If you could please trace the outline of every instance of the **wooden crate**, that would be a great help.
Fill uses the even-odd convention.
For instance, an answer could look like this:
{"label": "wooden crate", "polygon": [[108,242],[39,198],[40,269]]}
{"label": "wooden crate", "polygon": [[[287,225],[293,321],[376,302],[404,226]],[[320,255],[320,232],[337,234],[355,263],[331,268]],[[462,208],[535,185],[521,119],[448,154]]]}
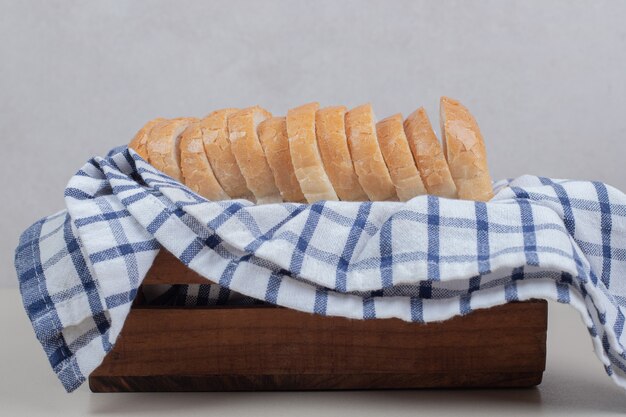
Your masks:
{"label": "wooden crate", "polygon": [[[309,390],[509,387],[531,387],[540,383],[545,366],[546,351],[547,303],[543,300],[511,303],[475,312],[443,322],[429,324],[409,323],[396,319],[357,320],[335,317],[324,317],[273,306],[217,307],[151,307],[137,303],[131,310],[119,339],[102,364],[88,377],[92,392],[169,391]],[[158,283],[207,283],[204,279],[185,267],[173,256],[162,250],[143,285]]]}

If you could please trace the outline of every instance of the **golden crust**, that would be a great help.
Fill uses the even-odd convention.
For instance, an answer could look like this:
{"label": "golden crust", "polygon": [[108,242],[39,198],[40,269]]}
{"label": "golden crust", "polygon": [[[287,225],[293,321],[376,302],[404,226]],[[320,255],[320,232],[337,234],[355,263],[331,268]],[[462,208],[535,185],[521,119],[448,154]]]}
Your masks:
{"label": "golden crust", "polygon": [[476,120],[471,114],[466,107],[456,100],[446,97],[441,97],[440,104],[440,112],[441,132],[444,152],[449,166],[452,177],[457,187],[459,199],[487,201],[493,197],[493,190],[491,177],[488,168],[484,141]]}
{"label": "golden crust", "polygon": [[467,108],[455,99],[442,97],[440,103],[442,144],[438,141],[424,108],[419,108],[402,122],[402,116],[398,114],[382,120],[377,124],[370,104],[362,105],[347,112],[343,105],[319,110],[319,103],[311,103],[289,110],[287,117],[271,118],[271,114],[258,106],[243,109],[224,109],[216,111],[199,121],[195,118],[155,119],[148,122],[136,134],[127,146],[159,170],[211,200],[245,198],[262,203],[287,201],[312,202],[320,200],[371,201],[407,200],[425,192],[442,197],[486,201],[493,197],[492,183],[488,168],[484,140],[476,121]]}
{"label": "golden crust", "polygon": [[231,148],[248,188],[254,195],[258,204],[274,203],[283,202],[280,192],[275,183],[274,177],[267,161],[257,133],[258,124],[270,117],[270,113],[258,106],[254,106],[239,111],[228,116],[228,129]]}
{"label": "golden crust", "polygon": [[405,119],[404,124],[404,129],[408,140],[409,146],[413,155],[424,184],[429,194],[450,198],[456,198],[457,194],[456,187],[452,179],[448,165],[443,153],[441,146],[433,130],[424,108],[419,108]]}
{"label": "golden crust", "polygon": [[129,144],[129,148],[133,149],[137,153],[146,161],[149,159],[148,154],[147,145],[150,133],[151,130],[157,125],[167,120],[163,118],[156,118],[146,123],[135,135]]}
{"label": "golden crust", "polygon": [[396,189],[398,196],[401,201],[406,201],[416,196],[427,194],[410,149],[403,127],[403,119],[401,114],[397,114],[382,120],[377,123],[376,127],[379,144],[393,183]]}
{"label": "golden crust", "polygon": [[280,191],[283,201],[294,202],[306,202],[295,173],[290,154],[286,123],[286,117],[273,117],[267,119],[260,123],[257,130],[258,136],[263,148],[268,163],[272,171],[277,186]]}
{"label": "golden crust", "polygon": [[152,128],[149,135],[147,146],[149,161],[153,166],[167,175],[180,182],[183,180],[180,168],[180,151],[179,144],[181,135],[188,125],[198,119],[185,117],[163,121]]}
{"label": "golden crust", "polygon": [[311,203],[322,200],[339,200],[328,177],[318,148],[315,129],[315,113],[319,107],[319,103],[310,103],[289,110],[286,119],[290,154],[296,176],[307,202]]}
{"label": "golden crust", "polygon": [[398,197],[380,149],[377,138],[374,115],[370,104],[365,104],[357,107],[347,112],[345,117],[346,131],[349,147],[357,176],[364,191],[372,201],[384,201],[397,200]]}
{"label": "golden crust", "polygon": [[197,193],[210,200],[216,201],[230,199],[228,195],[223,189],[215,176],[205,152],[203,142],[204,132],[203,121],[199,121],[190,124],[181,135],[180,144],[180,155],[181,169],[183,176],[185,185]]}
{"label": "golden crust", "polygon": [[360,184],[352,162],[345,129],[345,114],[347,110],[345,106],[337,106],[320,109],[315,114],[315,127],[318,146],[326,172],[339,199],[346,201],[365,201],[370,200]]}
{"label": "golden crust", "polygon": [[228,136],[227,117],[235,112],[239,109],[227,108],[219,110],[213,112],[203,119],[203,143],[206,154],[215,175],[219,183],[225,192],[232,198],[242,198],[253,200],[252,194],[248,188],[231,148],[231,144]]}

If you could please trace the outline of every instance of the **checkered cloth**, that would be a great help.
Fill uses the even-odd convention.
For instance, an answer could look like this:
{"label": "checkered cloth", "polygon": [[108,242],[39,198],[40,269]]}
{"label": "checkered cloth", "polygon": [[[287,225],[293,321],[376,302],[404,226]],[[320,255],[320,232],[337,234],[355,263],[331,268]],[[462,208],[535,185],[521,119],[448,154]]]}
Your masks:
{"label": "checkered cloth", "polygon": [[245,200],[210,202],[161,173],[125,147],[114,150],[105,158],[93,158],[71,179],[65,191],[67,209],[37,222],[25,231],[16,250],[16,264],[24,306],[55,373],[69,392],[77,388],[113,347],[144,276],[161,248],[167,249],[190,268],[220,284],[166,288],[156,299],[174,294],[178,302],[204,304],[259,300],[307,312],[361,319],[396,317],[406,321],[433,322],[511,301],[544,298],[570,304],[581,313],[605,370],[619,386],[626,387],[626,358],[623,333],[626,298],[626,195],[603,183],[526,176],[497,184],[495,198],[487,203],[420,196],[408,202],[320,202],[310,205],[289,203],[257,206]]}

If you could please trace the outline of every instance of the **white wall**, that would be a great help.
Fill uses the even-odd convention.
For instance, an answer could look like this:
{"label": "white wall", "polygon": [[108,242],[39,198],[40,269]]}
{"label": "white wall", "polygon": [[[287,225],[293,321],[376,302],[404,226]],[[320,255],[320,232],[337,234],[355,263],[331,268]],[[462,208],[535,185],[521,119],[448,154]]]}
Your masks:
{"label": "white wall", "polygon": [[63,188],[71,175],[92,155],[101,155],[116,145],[126,143],[144,122],[156,116],[203,115],[218,107],[260,104],[279,114],[291,107],[316,99],[324,105],[343,104],[350,106],[371,100],[380,118],[396,112],[408,113],[424,104],[435,119],[438,96],[448,95],[461,99],[475,114],[486,138],[493,177],[512,177],[527,173],[550,176],[602,180],[626,191],[625,161],[626,155],[626,43],[626,2],[586,1],[315,1],[206,2],[202,1],[15,1],[0,1],[0,175],[4,200],[0,208],[0,285],[16,286],[12,260],[19,233],[39,218],[63,208]]}

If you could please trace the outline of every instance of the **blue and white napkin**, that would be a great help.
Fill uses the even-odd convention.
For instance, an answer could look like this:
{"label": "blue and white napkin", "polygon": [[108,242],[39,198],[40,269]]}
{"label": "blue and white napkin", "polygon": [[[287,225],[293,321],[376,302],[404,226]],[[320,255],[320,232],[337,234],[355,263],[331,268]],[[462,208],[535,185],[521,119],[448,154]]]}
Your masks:
{"label": "blue and white napkin", "polygon": [[112,151],[106,158],[94,157],[72,177],[65,190],[66,210],[42,219],[25,231],[16,250],[16,266],[25,309],[54,371],[68,391],[75,390],[100,363],[116,341],[138,288],[160,249],[165,248],[192,269],[220,284],[194,287],[182,297],[216,303],[242,296],[307,312],[361,319],[396,317],[408,321],[425,322],[438,321],[511,301],[543,298],[571,304],[583,317],[598,356],[614,381],[626,389],[626,358],[623,332],[626,301],[626,195],[603,183],[524,176],[497,184],[495,198],[487,203],[421,196],[406,202],[321,202],[309,205],[290,203],[257,206],[245,200],[210,202],[155,169],[125,147]]}

